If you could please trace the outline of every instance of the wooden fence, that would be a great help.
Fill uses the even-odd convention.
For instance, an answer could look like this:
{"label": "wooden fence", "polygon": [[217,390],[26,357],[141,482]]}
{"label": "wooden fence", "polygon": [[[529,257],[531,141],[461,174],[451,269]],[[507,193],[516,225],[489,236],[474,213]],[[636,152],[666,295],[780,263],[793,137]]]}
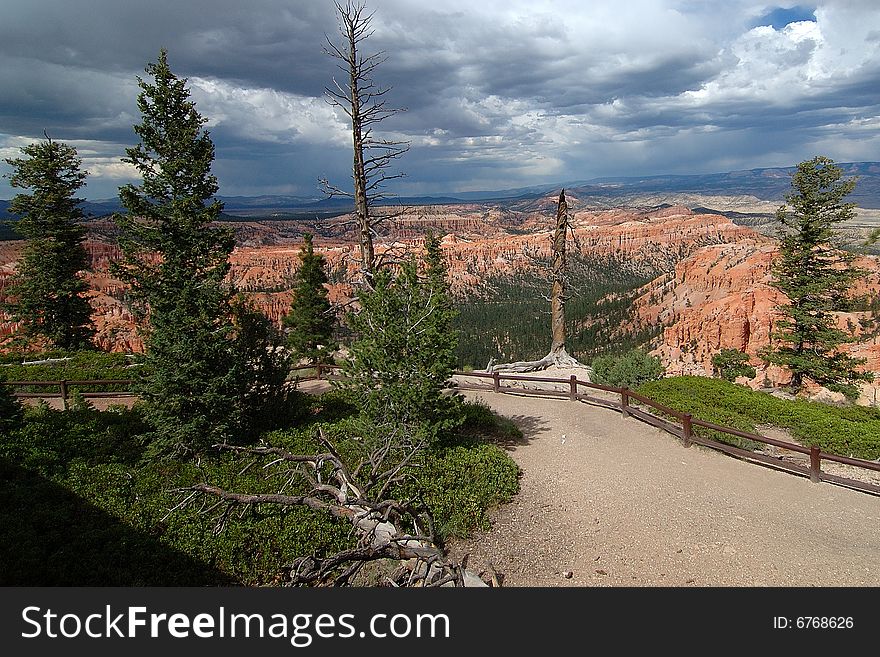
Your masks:
{"label": "wooden fence", "polygon": [[[36,381],[0,381],[0,383],[16,388],[58,388],[56,390],[33,392],[14,390],[13,395],[19,398],[61,398],[63,409],[67,410],[71,390],[81,387],[97,387],[115,385],[129,386],[135,381],[131,379],[106,379],[102,380],[68,380]],[[136,394],[126,389],[125,391],[83,391],[78,393],[84,398],[103,398],[132,397]]]}
{"label": "wooden fence", "polygon": [[[880,463],[872,461],[847,457],[821,451],[817,446],[808,447],[708,422],[668,407],[625,387],[621,388],[580,381],[573,374],[569,379],[536,377],[495,373],[455,371],[456,376],[491,380],[491,387],[460,383],[459,389],[491,390],[502,393],[544,397],[552,397],[584,402],[616,410],[626,417],[633,417],[665,431],[681,439],[684,448],[696,444],[711,448],[733,456],[810,478],[814,482],[828,482],[880,496],[880,486],[822,471],[821,465],[823,460],[880,472]],[[701,435],[696,430],[699,427],[802,454],[809,456],[809,467],[724,443]],[[567,385],[568,390],[531,390],[510,386],[502,386],[501,381],[526,381]],[[581,388],[603,391],[619,396],[619,400],[603,398],[581,392]],[[659,415],[633,405],[634,401],[657,411]]]}
{"label": "wooden fence", "polygon": [[[880,486],[821,471],[822,460],[880,472],[880,463],[822,452],[817,446],[808,447],[708,422],[668,407],[625,387],[616,387],[581,381],[574,374],[569,379],[536,377],[514,374],[457,371],[453,374],[459,377],[491,380],[491,385],[457,384],[457,389],[488,390],[500,393],[563,399],[578,401],[619,411],[624,417],[632,417],[663,430],[681,439],[684,448],[696,444],[720,451],[732,456],[810,478],[814,482],[828,482],[880,496]],[[133,380],[85,380],[81,381],[6,381],[2,383],[15,387],[57,387],[59,392],[14,392],[17,397],[61,398],[66,409],[71,387],[110,385],[130,385]],[[809,467],[731,445],[700,435],[694,428],[702,428],[802,454],[809,458]],[[314,380],[338,380],[343,377],[335,373],[340,366],[330,364],[299,365],[291,369],[295,372],[306,372],[303,376],[296,375],[295,382]],[[564,390],[532,389],[502,385],[502,381],[523,381],[568,386]],[[89,392],[80,393],[87,398],[135,396],[130,392]],[[600,391],[619,396],[619,400],[600,397],[582,392],[582,388],[588,391]],[[633,402],[657,411],[659,415],[634,404]]]}

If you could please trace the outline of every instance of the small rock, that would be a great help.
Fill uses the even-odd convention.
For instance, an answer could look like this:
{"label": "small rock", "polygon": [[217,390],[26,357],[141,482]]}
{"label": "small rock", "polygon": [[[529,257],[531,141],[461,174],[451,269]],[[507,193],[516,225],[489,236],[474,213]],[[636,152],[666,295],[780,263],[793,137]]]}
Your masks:
{"label": "small rock", "polygon": [[570,571],[564,571],[562,574],[564,578],[569,579],[570,579],[573,577],[573,573]]}
{"label": "small rock", "polygon": [[606,575],[609,573],[603,569],[596,569],[595,572],[600,575]]}

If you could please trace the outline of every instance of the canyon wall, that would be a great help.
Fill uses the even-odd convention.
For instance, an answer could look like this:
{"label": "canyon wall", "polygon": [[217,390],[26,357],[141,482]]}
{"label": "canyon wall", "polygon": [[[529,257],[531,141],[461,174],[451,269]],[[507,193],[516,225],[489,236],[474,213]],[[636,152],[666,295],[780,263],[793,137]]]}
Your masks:
{"label": "canyon wall", "polygon": [[[690,374],[708,376],[712,374],[711,357],[722,349],[737,349],[750,355],[758,375],[747,384],[756,388],[768,383],[774,385],[787,383],[790,377],[784,369],[764,363],[757,354],[771,343],[770,337],[780,316],[775,309],[786,301],[784,295],[770,285],[772,264],[778,253],[776,244],[772,240],[756,236],[733,243],[711,245],[699,249],[676,265],[673,273],[661,276],[643,288],[634,304],[635,316],[642,322],[660,322],[664,328],[652,352],[661,359],[670,375]],[[880,336],[865,334],[860,321],[870,319],[867,312],[837,313],[838,325],[861,337],[858,341],[845,347],[852,356],[867,359],[863,369],[880,373]],[[880,263],[876,257],[862,257],[855,264],[869,272],[865,280],[855,289],[855,293],[877,295],[880,291]],[[880,381],[862,386],[862,403],[873,403],[880,397]]]}
{"label": "canyon wall", "polygon": [[[537,263],[550,260],[552,221],[546,211],[553,208],[550,197],[543,206],[524,211],[474,205],[422,207],[397,213],[384,221],[376,248],[378,256],[393,260],[421,250],[428,230],[441,237],[449,268],[452,293],[478,292],[487,278],[535,271]],[[230,259],[229,281],[279,326],[292,301],[290,290],[299,262],[301,235],[305,230],[317,230],[316,249],[326,257],[331,300],[341,303],[351,296],[350,280],[357,274],[357,246],[350,232],[350,215],[331,219],[327,223],[286,221],[230,222],[239,239]],[[650,273],[669,270],[680,260],[705,244],[736,242],[754,234],[748,229],[735,225],[719,214],[696,214],[681,206],[652,211],[627,210],[575,212],[570,249],[588,257],[626,259],[627,263]],[[113,224],[100,220],[89,223],[90,235],[85,245],[91,261],[91,270],[87,275],[98,347],[114,351],[141,351],[143,347],[130,306],[126,286],[111,275],[109,266],[122,255],[113,241]],[[16,269],[21,242],[0,242],[0,289]],[[12,334],[17,327],[5,318],[0,318],[0,340]]]}
{"label": "canyon wall", "polygon": [[[748,352],[759,373],[749,384],[784,383],[787,375],[782,369],[765,366],[756,355],[769,344],[782,295],[770,285],[770,267],[776,255],[775,242],[718,214],[696,213],[681,205],[652,210],[574,210],[569,250],[584,257],[619,263],[657,278],[640,290],[634,305],[634,323],[645,326],[661,324],[663,328],[652,352],[661,357],[669,373],[711,375],[711,356],[726,347]],[[421,250],[428,230],[441,237],[450,273],[450,288],[454,294],[479,293],[489,278],[539,272],[540,263],[550,261],[555,196],[524,202],[521,210],[475,204],[399,209],[382,224],[376,250],[380,256],[393,260]],[[248,221],[226,222],[236,231],[237,245],[230,258],[229,281],[279,327],[292,302],[291,286],[298,264],[302,232],[315,232],[315,249],[326,257],[331,301],[342,305],[353,295],[349,281],[357,274],[357,246],[348,215],[325,221]],[[85,244],[93,267],[87,275],[99,347],[114,351],[141,351],[143,347],[129,303],[127,287],[110,274],[110,264],[121,256],[110,223],[95,221]],[[0,298],[16,268],[22,242],[0,242]],[[866,368],[880,372],[880,345],[877,337],[865,338],[850,348],[854,356],[868,358]],[[872,272],[862,290],[880,294],[880,266],[875,258],[864,258],[859,264]],[[0,316],[0,347],[17,328],[7,317]],[[841,314],[838,321],[858,327],[864,313]],[[868,399],[879,394],[877,384],[864,392]],[[572,197],[572,207],[585,207]]]}

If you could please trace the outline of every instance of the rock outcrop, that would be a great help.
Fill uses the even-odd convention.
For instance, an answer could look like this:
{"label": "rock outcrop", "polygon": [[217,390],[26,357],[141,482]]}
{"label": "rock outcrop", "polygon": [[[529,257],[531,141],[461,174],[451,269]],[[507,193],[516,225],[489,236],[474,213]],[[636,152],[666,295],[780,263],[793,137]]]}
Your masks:
{"label": "rock outcrop", "polygon": [[[757,355],[770,344],[770,337],[779,318],[776,308],[788,300],[770,284],[772,264],[778,253],[776,245],[771,239],[755,236],[732,243],[718,244],[700,248],[677,264],[673,274],[659,277],[643,288],[635,304],[635,315],[641,323],[659,322],[663,325],[662,333],[652,353],[662,359],[668,374],[691,374],[707,376],[712,374],[711,357],[722,349],[733,348],[749,354],[758,374],[748,385],[755,386],[786,384],[790,377],[784,369],[767,365]],[[860,341],[847,346],[848,352],[855,357],[867,359],[863,369],[880,373],[880,336],[865,334],[861,322],[870,318],[867,312],[837,313],[838,324],[861,337]],[[855,290],[856,294],[880,294],[880,265],[876,258],[865,257],[856,264],[870,272],[865,282]],[[862,386],[863,401],[871,402],[880,397],[879,382]]]}
{"label": "rock outcrop", "polygon": [[[711,355],[726,347],[748,352],[759,371],[751,386],[787,381],[784,370],[765,366],[756,355],[769,343],[777,316],[773,310],[785,299],[770,284],[770,267],[776,255],[775,242],[718,214],[696,213],[681,205],[653,210],[588,210],[572,196],[569,203],[575,208],[569,254],[621,263],[651,275],[664,272],[640,291],[634,306],[634,324],[663,326],[654,350],[671,374],[711,374]],[[421,249],[428,230],[441,237],[450,273],[451,290],[456,294],[479,291],[488,279],[536,271],[539,263],[549,261],[555,196],[500,206],[476,203],[453,206],[429,206],[396,210],[381,226],[377,253],[392,260]],[[235,230],[238,243],[230,259],[229,281],[278,326],[292,303],[291,284],[299,263],[300,247],[305,230],[316,234],[316,249],[326,257],[331,301],[342,305],[353,295],[349,281],[357,271],[357,246],[348,215],[321,222],[317,220],[239,221],[223,222]],[[87,276],[99,347],[115,351],[141,351],[143,347],[129,303],[127,287],[110,275],[110,264],[120,257],[112,222],[90,221],[90,237],[85,243],[93,268]],[[0,298],[17,266],[22,242],[0,242]],[[849,348],[855,356],[867,358],[866,368],[880,372],[880,337],[867,335]],[[863,291],[880,292],[880,266],[875,258],[864,258],[860,264],[873,272]],[[17,329],[6,317],[0,316],[0,344]],[[859,327],[864,314],[852,313],[839,315],[841,325]],[[864,390],[867,401],[875,401],[880,394],[880,383]]]}

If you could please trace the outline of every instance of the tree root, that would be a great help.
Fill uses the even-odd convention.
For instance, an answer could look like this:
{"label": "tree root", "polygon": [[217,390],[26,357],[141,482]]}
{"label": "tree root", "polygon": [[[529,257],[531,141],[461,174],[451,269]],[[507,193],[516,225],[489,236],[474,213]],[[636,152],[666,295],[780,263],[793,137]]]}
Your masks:
{"label": "tree root", "polygon": [[501,372],[524,373],[544,370],[552,366],[567,368],[582,368],[586,370],[588,375],[592,372],[592,368],[581,363],[563,349],[549,353],[541,359],[536,361],[524,361],[509,363],[496,364],[493,359],[489,361],[485,371],[490,373],[495,372]]}

